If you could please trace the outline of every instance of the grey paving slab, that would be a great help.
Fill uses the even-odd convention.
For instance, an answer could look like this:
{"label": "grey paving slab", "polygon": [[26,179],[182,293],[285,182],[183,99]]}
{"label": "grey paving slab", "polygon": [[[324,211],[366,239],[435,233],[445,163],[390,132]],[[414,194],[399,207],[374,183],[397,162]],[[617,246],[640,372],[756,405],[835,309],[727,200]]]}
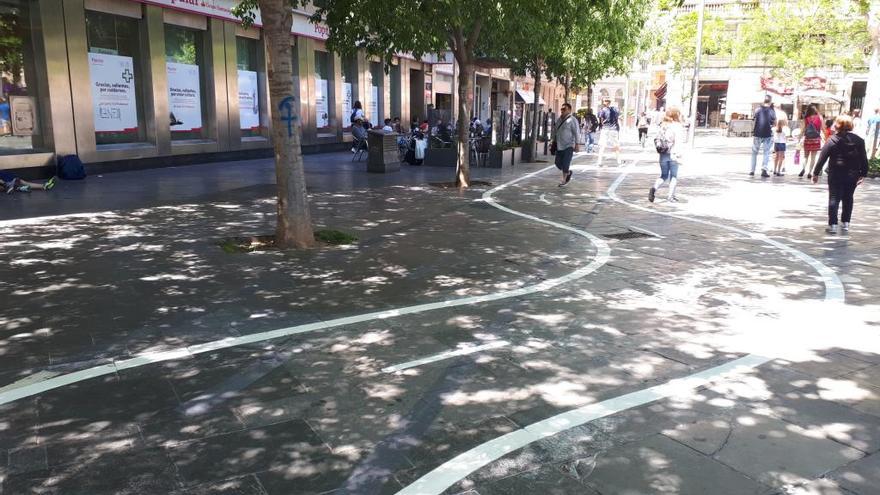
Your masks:
{"label": "grey paving slab", "polygon": [[268,495],[255,475],[249,475],[244,477],[211,483],[173,492],[173,495]]}
{"label": "grey paving slab", "polygon": [[599,492],[583,484],[571,473],[565,472],[562,466],[548,465],[487,484],[478,484],[471,491],[480,495],[515,495],[525,493],[540,493],[548,495],[599,495]]}
{"label": "grey paving slab", "polygon": [[752,413],[746,413],[736,417],[731,423],[733,428],[729,438],[720,450],[714,455],[715,459],[752,478],[774,487],[801,483],[820,476],[864,456],[863,452],[825,438],[822,432],[805,429],[784,421]]}
{"label": "grey paving slab", "polygon": [[827,478],[834,481],[839,486],[854,493],[861,495],[875,493],[880,485],[880,454],[874,452],[873,454],[841,467],[828,474]]}
{"label": "grey paving slab", "polygon": [[664,436],[656,435],[603,453],[596,458],[594,467],[581,478],[587,485],[595,488],[601,493],[612,493],[624,495],[667,493],[688,494],[724,493],[733,494],[758,494],[766,492],[767,487],[710,458],[696,452]]}

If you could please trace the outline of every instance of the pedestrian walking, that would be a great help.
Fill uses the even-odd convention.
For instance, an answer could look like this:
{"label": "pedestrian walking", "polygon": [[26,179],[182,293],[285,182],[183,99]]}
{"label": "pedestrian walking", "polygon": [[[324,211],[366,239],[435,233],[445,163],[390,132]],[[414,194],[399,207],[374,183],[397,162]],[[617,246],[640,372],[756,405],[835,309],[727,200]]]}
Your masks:
{"label": "pedestrian walking", "polygon": [[648,201],[654,202],[657,191],[662,185],[668,183],[668,192],[667,201],[672,202],[678,202],[675,194],[677,183],[677,175],[679,167],[682,162],[685,149],[685,130],[682,122],[680,110],[675,107],[668,107],[662,122],[659,127],[657,135],[654,140],[655,147],[659,155],[659,162],[661,174],[649,190]]}
{"label": "pedestrian walking", "polygon": [[812,175],[812,171],[815,164],[818,153],[822,147],[822,136],[826,128],[816,106],[812,104],[808,108],[802,127],[801,133],[804,153],[804,166],[798,176],[803,177],[805,170],[807,173],[807,178],[810,179]]}
{"label": "pedestrian walking", "polygon": [[863,121],[861,117],[861,109],[855,109],[852,111],[853,129],[852,133],[855,134],[864,139],[866,138],[866,130]]}
{"label": "pedestrian walking", "polygon": [[588,153],[592,153],[597,143],[597,132],[599,125],[598,119],[591,108],[588,108],[586,112],[583,125],[584,125],[585,134],[586,150]]}
{"label": "pedestrian walking", "polygon": [[785,161],[785,155],[788,137],[788,129],[784,124],[786,123],[782,120],[778,120],[776,126],[774,133],[774,149],[775,153],[774,160],[774,165],[773,176],[784,176],[783,169]]}
{"label": "pedestrian walking", "polygon": [[570,104],[564,103],[561,108],[560,115],[553,128],[553,132],[551,150],[555,155],[555,164],[562,174],[562,180],[559,185],[560,187],[569,183],[572,177],[572,172],[570,166],[574,152],[579,151],[579,130],[577,120],[572,114]]}
{"label": "pedestrian walking", "polygon": [[637,125],[639,142],[642,148],[644,148],[648,133],[649,124],[649,120],[645,112],[641,112],[637,120]]}
{"label": "pedestrian walking", "polygon": [[874,115],[867,120],[866,127],[866,146],[871,147],[871,153],[872,159],[876,152],[876,148],[880,140],[880,106],[875,111]]}
{"label": "pedestrian walking", "polygon": [[603,107],[600,111],[598,118],[601,128],[601,132],[599,138],[599,150],[598,165],[602,165],[606,148],[610,146],[614,150],[617,165],[620,165],[620,152],[619,133],[620,129],[619,120],[619,111],[611,105],[611,99],[606,97],[602,102]]}
{"label": "pedestrian walking", "polygon": [[763,150],[762,172],[761,177],[770,177],[768,171],[770,150],[773,145],[773,129],[776,123],[776,114],[772,106],[772,97],[766,94],[763,105],[756,112],[754,120],[753,140],[750,176],[754,176],[756,170],[758,153]]}
{"label": "pedestrian walking", "polygon": [[827,163],[829,199],[828,206],[828,226],[825,231],[831,234],[837,234],[838,210],[842,201],[841,232],[845,234],[849,232],[851,219],[854,203],[854,193],[857,186],[861,184],[868,173],[868,162],[864,140],[852,132],[853,128],[852,118],[842,114],[835,121],[836,134],[829,139],[823,147],[813,171],[812,182],[817,184],[822,169]]}

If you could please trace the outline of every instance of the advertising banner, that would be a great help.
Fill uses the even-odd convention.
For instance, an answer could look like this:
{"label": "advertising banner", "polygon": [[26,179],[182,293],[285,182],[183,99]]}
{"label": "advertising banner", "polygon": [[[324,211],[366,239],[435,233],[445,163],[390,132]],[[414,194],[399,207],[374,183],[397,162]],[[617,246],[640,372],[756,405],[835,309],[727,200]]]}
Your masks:
{"label": "advertising banner", "polygon": [[245,130],[256,130],[260,128],[260,118],[259,99],[257,71],[238,70],[238,91],[239,99],[240,129]]}
{"label": "advertising banner", "polygon": [[373,85],[375,86],[371,86],[371,99],[369,108],[369,112],[366,116],[372,125],[380,125],[379,118],[378,106],[379,102],[379,90],[378,86]]}
{"label": "advertising banner", "polygon": [[202,127],[202,120],[200,86],[199,67],[195,65],[168,62],[166,66],[169,97],[170,124],[172,132],[199,131]]}
{"label": "advertising banner", "polygon": [[316,77],[315,101],[316,115],[316,127],[320,129],[329,127],[329,116],[328,93],[328,80]]}
{"label": "advertising banner", "polygon": [[88,53],[93,104],[95,131],[99,133],[122,133],[135,132],[138,127],[138,122],[134,82],[133,59],[130,57],[106,54]]}
{"label": "advertising banner", "polygon": [[347,82],[343,84],[343,125],[346,129],[351,127],[352,100],[352,84]]}

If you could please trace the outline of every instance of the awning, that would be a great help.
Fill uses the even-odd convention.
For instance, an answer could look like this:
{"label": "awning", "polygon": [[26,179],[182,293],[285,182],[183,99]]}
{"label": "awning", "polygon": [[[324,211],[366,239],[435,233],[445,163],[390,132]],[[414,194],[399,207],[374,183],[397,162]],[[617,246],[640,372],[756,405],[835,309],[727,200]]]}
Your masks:
{"label": "awning", "polygon": [[843,102],[843,98],[823,90],[815,89],[810,89],[805,91],[804,91],[799,94],[799,99],[804,100],[816,100],[822,102],[826,102],[833,101],[831,102],[841,103]]}
{"label": "awning", "polygon": [[664,82],[658,89],[654,91],[654,95],[656,99],[660,100],[665,98],[667,91],[668,85]]}
{"label": "awning", "polygon": [[[525,91],[517,88],[516,92],[518,101],[520,101],[526,104],[534,104],[534,91]],[[543,98],[539,96],[540,105],[547,105]]]}

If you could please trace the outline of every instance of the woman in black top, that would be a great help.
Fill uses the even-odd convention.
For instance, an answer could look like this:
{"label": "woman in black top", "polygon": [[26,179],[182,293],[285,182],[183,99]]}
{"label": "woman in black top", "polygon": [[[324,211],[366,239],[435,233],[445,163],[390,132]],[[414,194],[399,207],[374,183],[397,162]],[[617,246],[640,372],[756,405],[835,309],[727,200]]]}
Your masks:
{"label": "woman in black top", "polygon": [[821,151],[818,161],[815,166],[812,179],[814,184],[818,182],[819,175],[827,161],[828,167],[829,204],[828,209],[828,226],[826,231],[831,234],[835,234],[837,229],[839,203],[843,201],[843,209],[841,217],[842,224],[841,228],[843,233],[848,233],[853,206],[853,197],[856,187],[862,183],[868,172],[868,163],[864,140],[860,137],[852,133],[853,125],[851,117],[842,114],[835,122],[836,134],[828,139]]}

